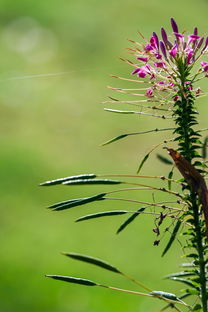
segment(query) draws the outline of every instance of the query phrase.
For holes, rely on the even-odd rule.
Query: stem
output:
[[[196,241],[195,246],[197,252],[199,257],[198,261],[199,263],[199,277],[201,286],[200,289],[201,295],[201,299],[203,310],[203,312],[207,312],[208,305],[207,304],[206,283],[206,267],[205,269],[206,264],[204,252],[203,241],[203,237],[202,228],[200,224],[199,213],[199,208],[197,202],[196,193],[195,195],[192,191],[191,195],[191,199],[193,211],[194,224]]]

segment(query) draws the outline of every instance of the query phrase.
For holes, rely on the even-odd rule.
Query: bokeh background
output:
[[[77,224],[73,220],[86,213],[114,209],[130,208],[125,205],[113,202],[89,205],[58,213],[49,212],[45,207],[57,201],[95,194],[104,190],[100,187],[66,187],[40,188],[37,184],[48,179],[83,173],[135,173],[142,155],[165,136],[152,135],[135,137],[101,148],[100,143],[121,133],[151,129],[157,125],[168,126],[167,122],[161,124],[160,120],[143,117],[111,114],[103,111],[103,102],[111,93],[105,85],[119,86],[119,81],[110,79],[109,74],[114,74],[128,76],[131,69],[118,59],[127,55],[126,47],[132,46],[126,39],[137,39],[139,30],[148,38],[152,31],[159,32],[161,25],[170,30],[169,21],[170,17],[175,17],[181,28],[191,31],[196,24],[202,33],[207,33],[207,18],[208,2],[204,0],[167,1],[139,0],[120,1],[76,0],[43,0],[0,0],[0,110],[1,114],[0,131],[0,182],[1,213],[0,224],[0,268],[0,309],[4,312],[22,311],[39,312],[57,312],[152,311],[158,311],[161,303],[151,299],[100,289],[68,284],[44,278],[44,274],[57,274],[78,276],[115,286],[136,290],[135,286],[115,274],[63,257],[60,252],[71,251],[99,257],[113,264],[153,288],[177,293],[177,285],[162,279],[164,275],[178,269],[181,253],[178,243],[164,259],[160,256],[168,237],[157,247],[152,247],[155,236],[152,229],[154,223],[151,218],[144,216],[119,235],[115,235],[115,231],[124,218],[117,217]],[[153,155],[143,170],[142,174],[166,174],[169,168],[159,163]],[[201,127],[207,127],[207,115],[206,100],[200,101]],[[141,195],[143,199],[151,199],[149,193]],[[204,88],[208,87],[205,81]]]

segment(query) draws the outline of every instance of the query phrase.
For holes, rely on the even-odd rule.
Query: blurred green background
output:
[[[161,303],[151,299],[124,294],[102,289],[67,284],[44,278],[44,274],[60,274],[84,277],[95,281],[129,289],[137,289],[132,285],[115,274],[81,263],[75,262],[60,255],[60,251],[72,251],[98,257],[110,262],[154,289],[177,292],[177,285],[162,279],[164,275],[178,269],[180,250],[178,243],[164,259],[160,257],[166,238],[158,248],[151,245],[156,236],[152,232],[153,220],[145,215],[119,235],[115,235],[115,231],[124,218],[120,217],[75,224],[73,220],[86,213],[114,209],[130,208],[120,203],[108,203],[94,204],[54,214],[44,207],[57,201],[95,194],[102,191],[103,187],[65,187],[39,188],[38,184],[48,179],[83,173],[135,173],[140,158],[154,144],[161,141],[161,136],[152,135],[130,138],[106,147],[99,146],[103,141],[121,133],[151,129],[156,125],[168,126],[167,122],[161,123],[150,118],[114,115],[103,111],[102,101],[107,100],[108,95],[114,95],[104,87],[108,85],[119,86],[120,81],[110,79],[109,74],[128,76],[131,69],[117,58],[128,54],[125,48],[131,46],[125,39],[137,39],[138,30],[148,37],[152,31],[159,32],[161,25],[170,30],[169,21],[170,17],[175,17],[181,28],[191,30],[197,25],[201,33],[205,33],[208,27],[207,18],[208,2],[204,0],[166,1],[141,1],[131,0],[127,1],[63,0],[56,1],[50,0],[0,0],[0,110],[1,114],[0,133],[1,151],[0,155],[1,205],[0,232],[1,248],[0,265],[0,308],[2,312],[24,311],[37,312],[61,312],[72,311],[76,312],[133,311],[158,311]],[[153,158],[143,170],[142,174],[166,174],[168,169]],[[207,127],[207,110],[205,101],[200,101],[201,127]],[[148,194],[142,194],[142,198],[148,200]]]

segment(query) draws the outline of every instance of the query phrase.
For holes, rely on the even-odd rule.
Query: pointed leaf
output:
[[[117,235],[119,233],[124,229],[138,216],[140,216],[138,215],[146,209],[142,207],[143,208],[138,209],[136,213],[133,214],[127,219],[123,222],[117,231]]]
[[[170,165],[172,165],[173,164],[171,160],[170,160],[164,156],[160,154],[158,154],[156,155],[159,160],[165,164]]]
[[[196,275],[195,272],[179,272],[177,273],[173,273],[165,276],[165,278],[170,279],[177,277],[191,276]]]
[[[126,114],[134,114],[138,112],[135,111],[126,111],[122,110],[110,109],[104,108],[105,111],[117,113]]]
[[[67,276],[53,275],[46,275],[46,277],[52,278],[58,280],[65,281],[71,283],[79,284],[89,286],[96,286],[98,285],[94,282],[90,280],[79,278],[71,277]]]
[[[207,150],[208,142],[208,138],[207,136],[204,140],[202,147],[202,158],[205,159],[206,159],[207,155]]]
[[[137,174],[139,174],[139,173],[147,159],[149,158],[150,153],[148,153],[148,155],[147,153],[141,162],[139,167],[137,171]]]
[[[186,279],[175,277],[171,277],[173,278],[169,278],[174,281],[178,281],[183,283],[194,288],[197,288],[196,284],[195,284],[191,281]]]
[[[77,180],[72,180],[64,182],[61,184],[68,185],[74,185],[76,184],[81,185],[86,184],[84,185],[89,184],[120,184],[124,182],[118,180],[104,179],[79,179]]]
[[[65,202],[61,202],[53,205],[48,208],[52,208],[54,210],[61,210],[68,209],[73,207],[82,205],[91,202],[99,200],[103,200],[106,198],[102,198],[106,195],[106,193],[103,193],[89,197],[76,199],[73,199]]]
[[[130,134],[123,134],[121,135],[120,135],[109,140],[103,143],[102,146],[104,146],[119,140],[124,138]]]
[[[171,190],[172,181],[171,183],[170,179],[171,180],[173,176],[173,169],[169,172],[168,177],[169,181],[168,182],[168,189]]]
[[[114,211],[110,211],[97,213],[91,214],[81,217],[76,220],[76,222],[78,222],[91,219],[98,218],[106,216],[111,216],[120,215],[128,213],[128,211],[118,210]]]
[[[121,273],[117,268],[102,260],[95,258],[80,254],[74,253],[65,253],[63,254],[74,259],[89,263],[100,267],[116,273]]]
[[[162,258],[165,255],[171,246],[175,239],[181,225],[181,222],[179,218],[174,228],[168,243],[165,248],[162,254]]]
[[[63,182],[71,180],[84,179],[92,179],[96,177],[96,175],[94,174],[84,174],[80,175],[72,176],[56,179],[52,180],[41,183],[40,186],[49,186],[58,184],[62,184]]]

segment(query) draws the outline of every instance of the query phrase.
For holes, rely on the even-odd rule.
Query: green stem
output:
[[[192,191],[191,195],[191,199],[193,211],[194,224],[195,232],[195,236],[196,240],[195,247],[199,257],[198,261],[199,271],[199,277],[201,288],[200,286],[201,299],[203,310],[203,312],[207,312],[208,308],[207,302],[206,283],[206,267],[205,269],[206,264],[204,252],[203,241],[203,237],[202,228],[200,224],[199,213],[199,207],[197,203],[197,196]]]

